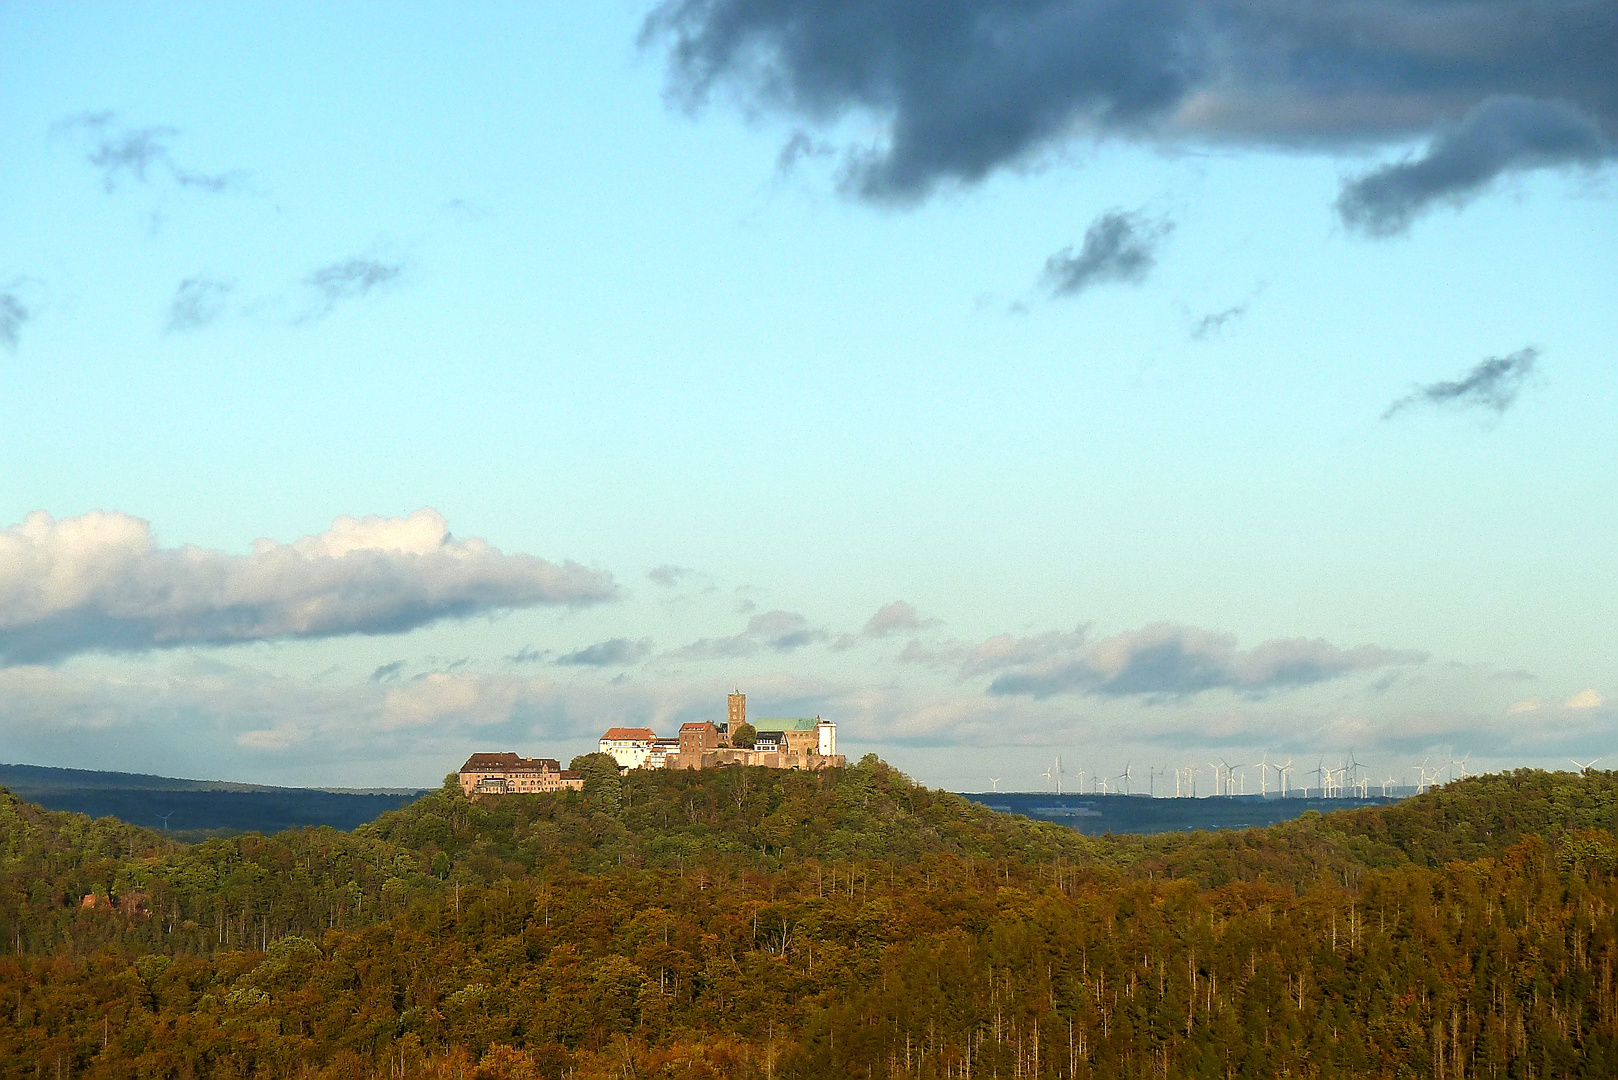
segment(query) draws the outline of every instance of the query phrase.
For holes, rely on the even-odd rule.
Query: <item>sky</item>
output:
[[[1214,761],[1362,761],[1403,784],[1463,758],[1469,771],[1617,756],[1618,384],[1618,3],[1370,0],[1355,4],[888,0],[614,0],[588,5],[15,3],[0,6],[0,759],[278,784],[432,786],[476,749],[571,759],[608,727],[723,718],[724,694],[740,686],[755,717],[820,715],[838,721],[841,751],[879,754],[930,787],[1041,790],[1059,755],[1066,784]]]

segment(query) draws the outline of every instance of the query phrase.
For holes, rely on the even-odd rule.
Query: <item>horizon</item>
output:
[[[1618,754],[1618,677],[1609,648],[1618,595],[1614,348],[1618,346],[1618,118],[1598,27],[1569,5],[1543,4],[1530,40],[1496,0],[1425,16],[1381,0],[1326,21],[1306,5],[1202,16],[1153,8],[1106,20],[1082,0],[950,7],[923,36],[904,2],[877,4],[858,33],[812,3],[642,3],[603,7],[426,4],[396,16],[299,2],[239,10],[94,2],[0,6],[1,145],[0,376],[5,384],[0,483],[0,754],[48,767],[233,776],[276,786],[431,789],[475,749],[572,759],[608,728],[723,717],[725,692],[739,684],[757,715],[831,718],[849,761],[872,752],[926,786],[960,792],[1040,784],[1057,759],[1114,781],[1130,767],[1359,758],[1405,782],[1422,767],[1496,773]]]

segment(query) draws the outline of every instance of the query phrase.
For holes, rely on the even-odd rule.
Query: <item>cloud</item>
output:
[[[1412,393],[1391,403],[1381,416],[1386,421],[1407,408],[1419,405],[1470,407],[1483,408],[1499,414],[1505,412],[1514,402],[1536,365],[1539,350],[1526,347],[1504,357],[1491,357],[1481,362],[1459,380],[1443,381],[1416,387]]]
[[[329,315],[339,303],[364,296],[398,278],[403,272],[402,264],[388,263],[366,258],[350,258],[318,268],[304,279],[304,284],[314,292],[316,300],[314,309],[299,321],[314,321]]]
[[[805,158],[825,157],[835,154],[835,148],[829,144],[812,138],[805,132],[800,130],[795,132],[784,145],[778,155],[776,165],[777,172],[784,175],[794,171],[799,161]]]
[[[1244,303],[1202,317],[1192,328],[1190,335],[1194,340],[1202,340],[1219,331],[1228,323],[1241,318],[1247,312],[1248,304]]]
[[[672,587],[696,572],[692,569],[669,564],[664,564],[647,572],[646,577],[658,585],[665,587]]]
[[[516,653],[503,658],[510,663],[533,663],[542,662],[548,658],[551,654],[549,650],[537,650],[525,645]]]
[[[1366,645],[1345,650],[1319,639],[1274,639],[1245,650],[1237,649],[1235,636],[1175,624],[1163,623],[1095,641],[1083,630],[1018,639],[1006,634],[983,642],[968,653],[961,668],[969,676],[999,671],[989,686],[990,695],[1026,695],[1041,699],[1062,693],[1108,697],[1178,698],[1218,689],[1253,695],[1314,684],[1355,672],[1425,660],[1425,654]]]
[[[284,729],[261,729],[246,731],[237,736],[236,743],[245,748],[270,751],[284,750],[298,740],[295,731]]]
[[[99,511],[59,520],[40,510],[0,534],[0,664],[51,661],[83,652],[116,652],[280,639],[405,632],[439,620],[541,605],[580,606],[613,599],[617,588],[607,574],[572,562],[556,564],[523,554],[506,555],[481,540],[453,538],[442,515],[428,507],[401,518],[338,518],[328,531],[287,544],[260,538],[245,557],[193,546],[157,548],[147,522],[121,513]]]
[[[762,651],[787,653],[826,639],[828,635],[824,628],[812,627],[802,613],[775,610],[753,615],[743,632],[732,637],[699,640],[676,650],[675,656],[692,659],[726,658],[753,655]]]
[[[1611,131],[1618,109],[1610,57],[1618,54],[1618,24],[1606,2],[1547,0],[1526,10],[1517,0],[1429,3],[1416,0],[1363,0],[1353,3],[1138,0],[1130,4],[1097,0],[876,0],[861,4],[830,4],[814,0],[665,0],[643,22],[641,44],[668,47],[670,101],[695,111],[724,88],[748,114],[780,113],[822,129],[876,131],[875,137],[843,147],[843,189],[869,200],[917,202],[942,185],[972,185],[999,171],[1055,155],[1073,142],[1113,138],[1159,142],[1342,150],[1394,143],[1437,131],[1484,100],[1508,96],[1567,102]]]
[[[1564,704],[1564,708],[1572,710],[1580,710],[1598,708],[1604,704],[1604,698],[1599,692],[1593,689],[1586,689],[1571,696]]]
[[[378,682],[396,680],[405,665],[403,661],[395,661],[377,667],[371,674],[369,681]]]
[[[116,113],[96,111],[69,118],[52,126],[51,134],[78,133],[90,139],[87,161],[101,172],[104,189],[109,193],[116,191],[122,181],[131,180],[146,186],[157,174],[165,175],[179,186],[218,193],[238,186],[242,178],[241,173],[205,174],[183,168],[173,158],[170,145],[180,134],[177,128],[160,126],[132,129],[115,127]]]
[[[224,311],[230,294],[234,287],[234,281],[200,277],[182,280],[170,304],[166,330],[171,333],[196,329],[214,322]]]
[[[903,600],[896,600],[882,606],[867,622],[862,631],[865,636],[875,638],[885,637],[896,633],[916,631],[935,624],[936,620],[922,619],[914,606]]]
[[[31,311],[13,291],[0,291],[0,344],[14,352],[18,346],[20,329],[31,317]]]
[[[1114,210],[1100,214],[1088,228],[1080,251],[1075,255],[1070,247],[1047,258],[1042,279],[1053,296],[1072,296],[1095,284],[1106,282],[1141,282],[1155,263],[1154,247],[1173,228],[1169,222],[1147,223],[1140,215]]]
[[[880,607],[858,634],[847,633],[839,635],[831,645],[834,650],[843,651],[855,647],[868,639],[878,639],[901,633],[918,631],[936,625],[938,620],[932,619],[923,619],[912,605],[902,600],[896,600]],[[907,645],[906,653],[920,645],[913,641]]]
[[[1336,206],[1346,226],[1368,235],[1385,237],[1405,232],[1414,217],[1441,199],[1459,206],[1474,197],[1502,173],[1572,164],[1595,166],[1614,151],[1595,118],[1564,102],[1537,100],[1515,96],[1495,96],[1478,103],[1456,124],[1438,133],[1420,158],[1382,167],[1345,184]]]
[[[651,653],[653,644],[650,638],[635,640],[624,638],[614,638],[587,646],[559,657],[555,661],[558,665],[599,667],[614,666],[625,666],[638,661]]]

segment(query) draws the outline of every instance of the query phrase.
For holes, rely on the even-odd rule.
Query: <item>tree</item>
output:
[[[756,742],[757,732],[753,725],[743,721],[731,728],[729,735],[731,744],[734,748],[743,749],[752,749]]]

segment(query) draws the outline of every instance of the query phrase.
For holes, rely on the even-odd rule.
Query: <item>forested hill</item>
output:
[[[182,839],[195,840],[238,832],[272,832],[315,824],[350,830],[423,794],[420,790],[350,791],[279,787],[218,781],[203,781],[139,774],[0,764],[0,785],[26,800],[52,809],[82,813],[92,817],[114,816],[122,820],[165,829]]]
[[[348,835],[323,828],[180,845],[149,829],[49,812],[0,794],[0,924],[11,955],[0,961],[0,1075],[147,1076],[995,1076],[1609,1076],[1618,1074],[1618,775],[1525,772],[1466,780],[1389,807],[1305,818],[1251,832],[1089,838],[919,787],[875,759],[821,774],[742,769],[618,775],[606,760],[587,756],[585,791],[467,801],[453,783]]]

